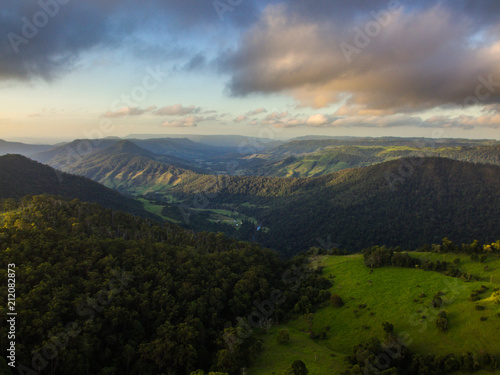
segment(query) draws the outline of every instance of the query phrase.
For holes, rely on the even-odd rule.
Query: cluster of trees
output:
[[[366,266],[372,268],[377,268],[387,266],[414,268],[415,266],[419,266],[423,263],[419,259],[412,257],[407,253],[403,253],[401,247],[393,248],[387,248],[384,246],[374,246],[363,250],[364,261]]]
[[[276,308],[272,317],[286,318],[303,297],[313,305],[321,294],[327,300],[326,289],[332,285],[317,272],[308,272],[301,258],[302,275],[286,274],[288,269],[297,267],[299,260],[284,262],[274,251],[263,249],[257,245],[229,239],[220,234],[191,232],[170,224],[161,224],[120,212],[104,209],[97,205],[45,196],[34,196],[15,201],[3,201],[0,216],[0,278],[6,278],[7,264],[16,263],[18,327],[18,337],[22,337],[22,345],[17,346],[17,361],[38,371],[50,368],[52,374],[85,375],[89,373],[101,375],[122,374],[189,374],[197,369],[232,374],[247,366],[260,349],[261,343],[251,334],[230,348],[226,336],[237,324],[239,318],[259,313],[255,304],[266,300],[277,290],[283,291],[282,303]],[[0,343],[6,348],[7,328],[4,324],[0,329]],[[0,298],[6,300],[6,288],[0,291]],[[0,306],[0,314],[5,315],[5,306]],[[261,330],[260,326],[254,326],[254,332]]]
[[[384,246],[374,246],[363,250],[364,260],[366,267],[375,268],[389,266],[413,268],[417,267],[423,270],[439,272],[447,276],[466,279],[464,280],[481,280],[478,276],[463,272],[458,269],[455,264],[445,261],[432,261],[428,260],[422,261],[419,259],[411,256],[407,253],[402,251],[401,247],[393,248],[387,248]]]
[[[385,338],[381,340],[377,337],[373,337],[355,347],[352,354],[348,357],[349,369],[343,375],[381,374],[390,375],[440,375],[459,371],[468,372],[473,372],[481,370],[494,371],[500,368],[498,358],[488,353],[472,353],[468,352],[461,355],[450,354],[444,355],[419,355],[411,352],[405,345],[403,340],[397,337],[393,330],[392,324],[384,323]],[[445,330],[447,326],[445,313],[441,312],[438,319],[440,328]]]
[[[492,243],[484,243],[484,244],[477,240],[475,240],[471,243],[467,243],[457,244],[445,237],[439,244],[425,245],[416,251],[423,252],[446,253],[464,254],[471,255],[471,260],[480,260],[480,256],[487,256],[491,254],[500,254],[500,240]]]

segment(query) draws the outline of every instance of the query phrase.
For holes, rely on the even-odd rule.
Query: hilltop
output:
[[[144,210],[141,203],[103,186],[87,178],[64,173],[20,155],[8,155],[0,157],[0,199],[15,198],[21,198],[27,195],[35,195],[46,194],[62,196],[67,199],[78,199],[82,201],[97,203],[108,208],[125,211],[144,216],[153,216]]]

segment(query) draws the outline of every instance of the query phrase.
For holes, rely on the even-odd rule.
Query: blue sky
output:
[[[309,134],[375,136],[399,136],[500,138],[500,5],[494,0],[419,1],[371,0],[346,2],[327,0],[304,1],[200,0],[152,2],[76,0],[7,0],[0,16],[0,139],[50,138],[55,140],[96,136],[124,136],[131,134],[238,134],[273,137],[280,139]]]

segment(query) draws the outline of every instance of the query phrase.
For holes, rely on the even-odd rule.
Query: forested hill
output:
[[[231,207],[256,220],[269,231],[249,232],[249,237],[289,255],[329,241],[355,251],[371,245],[380,244],[391,246],[401,245],[410,249],[419,247],[427,243],[434,243],[447,236],[457,242],[470,242],[475,239],[489,241],[500,237],[500,166],[467,163],[441,158],[414,158],[397,160],[363,168],[346,170],[330,175],[307,179],[285,178],[227,177],[206,176],[198,181],[175,186],[176,197],[189,203],[194,195],[200,190],[210,197],[208,204],[210,208]]]
[[[298,192],[266,213],[264,225],[268,223],[274,228],[267,236],[266,245],[274,247],[282,246],[278,239],[287,239],[287,249],[317,244],[327,239],[355,251],[376,243],[392,246],[398,245],[411,249],[430,243],[438,242],[440,237],[448,236],[461,244],[476,239],[491,241],[500,236],[500,166],[481,165],[438,158],[421,159],[402,159],[369,167],[350,170],[312,180],[316,187]]]
[[[129,141],[121,141],[110,147],[100,150],[86,156],[73,163],[64,165],[63,169],[75,174],[84,176],[114,189],[125,191],[133,189],[156,188],[175,184],[186,178],[194,178],[198,175],[192,171],[182,168],[183,164],[180,160],[170,156],[160,156],[142,148]],[[156,160],[157,156],[162,158],[163,162]]]
[[[91,202],[100,204],[104,207],[125,211],[143,216],[147,216],[152,217],[152,215],[143,210],[142,204],[115,191],[86,178],[72,175],[58,171],[50,167],[19,155],[6,155],[0,157],[0,199],[11,198],[20,198],[26,195],[36,195],[45,194],[58,195],[68,199],[79,199],[83,201]]]
[[[332,284],[315,273],[301,273],[300,287],[293,272],[288,280],[281,277],[289,266],[280,260],[276,253],[253,244],[233,241],[220,234],[191,232],[170,224],[158,224],[120,212],[103,209],[97,205],[42,196],[25,198],[16,205],[0,203],[0,278],[7,280],[7,264],[15,264],[17,322],[17,363],[30,367],[23,372],[58,375],[119,374],[135,375],[166,374],[188,375],[198,369],[218,371],[225,374],[237,375],[259,351],[260,342],[252,336],[252,331],[266,326],[261,313],[244,332],[235,329],[239,317],[245,318],[258,309],[253,305],[270,299],[276,289],[284,291],[283,300],[271,313],[282,320],[306,292],[309,305],[324,301],[330,297],[326,291]],[[7,349],[7,325],[0,325],[0,345]],[[0,371],[2,375],[14,375],[6,364],[4,356],[0,356]],[[0,288],[0,299],[7,301],[7,288]],[[5,317],[7,304],[2,304],[0,312]],[[51,350],[57,341],[57,353]],[[291,290],[289,284],[297,286]]]

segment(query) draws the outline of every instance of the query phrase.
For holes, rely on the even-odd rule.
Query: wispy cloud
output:
[[[178,120],[165,121],[162,126],[167,127],[197,127],[200,122],[212,120],[214,118],[212,117],[193,116],[189,116],[182,119]]]
[[[186,107],[180,104],[175,104],[175,105],[160,107],[155,113],[156,115],[161,116],[181,116],[199,113],[202,109],[193,105],[189,106]]]
[[[260,114],[267,113],[267,110],[264,108],[257,108],[257,109],[250,111],[246,113],[246,116],[250,117],[251,116],[255,116]]]
[[[151,106],[144,109],[143,109],[136,107],[123,107],[116,111],[109,111],[103,114],[102,117],[107,118],[122,118],[130,116],[140,116],[144,114],[153,112],[157,107],[155,106]]]

